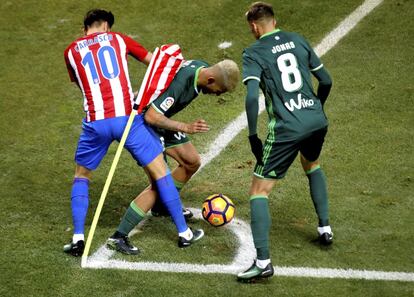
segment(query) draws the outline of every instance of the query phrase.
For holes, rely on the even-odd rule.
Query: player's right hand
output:
[[[199,119],[191,123],[186,124],[186,131],[183,132],[190,134],[206,132],[210,131],[209,130],[209,127],[207,123],[203,119]]]
[[[255,157],[258,165],[263,165],[262,156],[263,158],[263,145],[261,139],[257,137],[259,136],[256,134],[249,136],[249,139],[251,150]]]

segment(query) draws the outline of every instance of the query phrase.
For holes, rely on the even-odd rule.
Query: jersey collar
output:
[[[197,86],[198,79],[199,73],[202,68],[205,68],[205,66],[201,66],[196,70],[195,74],[194,83],[194,87],[195,91],[197,94],[198,95],[200,91]]]
[[[276,29],[272,31],[264,34],[258,39],[261,39],[265,37],[275,33],[281,31],[280,29]]]

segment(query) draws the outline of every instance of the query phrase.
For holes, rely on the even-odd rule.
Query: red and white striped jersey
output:
[[[139,106],[138,114],[139,113],[166,90],[174,78],[181,66],[184,60],[179,45],[175,44],[166,44],[155,50],[152,57],[152,60],[147,71],[148,77],[143,86],[143,93],[138,95],[136,102]]]
[[[128,115],[131,113],[134,96],[130,82],[127,61],[127,55],[129,54],[141,61],[145,58],[148,52],[143,46],[129,37],[120,33],[115,32],[101,33],[96,33],[80,38],[71,43],[64,52],[65,60],[71,80],[77,82],[83,94],[84,100],[84,109],[86,113],[86,119],[88,122],[102,119]]]

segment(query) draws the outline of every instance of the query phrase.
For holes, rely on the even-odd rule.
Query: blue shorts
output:
[[[123,116],[89,122],[83,120],[82,127],[82,132],[79,139],[77,149],[75,155],[75,162],[80,165],[90,170],[95,170],[99,165],[101,161],[106,154],[111,143],[115,140],[119,142],[121,138],[129,118],[129,116]],[[125,143],[125,147],[140,166],[144,167],[154,160],[158,155],[162,153],[163,149],[159,139],[150,127],[144,122],[143,115],[136,115]]]

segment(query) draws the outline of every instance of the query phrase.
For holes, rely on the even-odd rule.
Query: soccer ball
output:
[[[204,202],[203,201],[202,214],[203,218],[212,225],[216,227],[222,226],[228,223],[233,219],[235,211],[235,207],[231,199],[226,196],[222,194],[213,194],[206,198]]]

